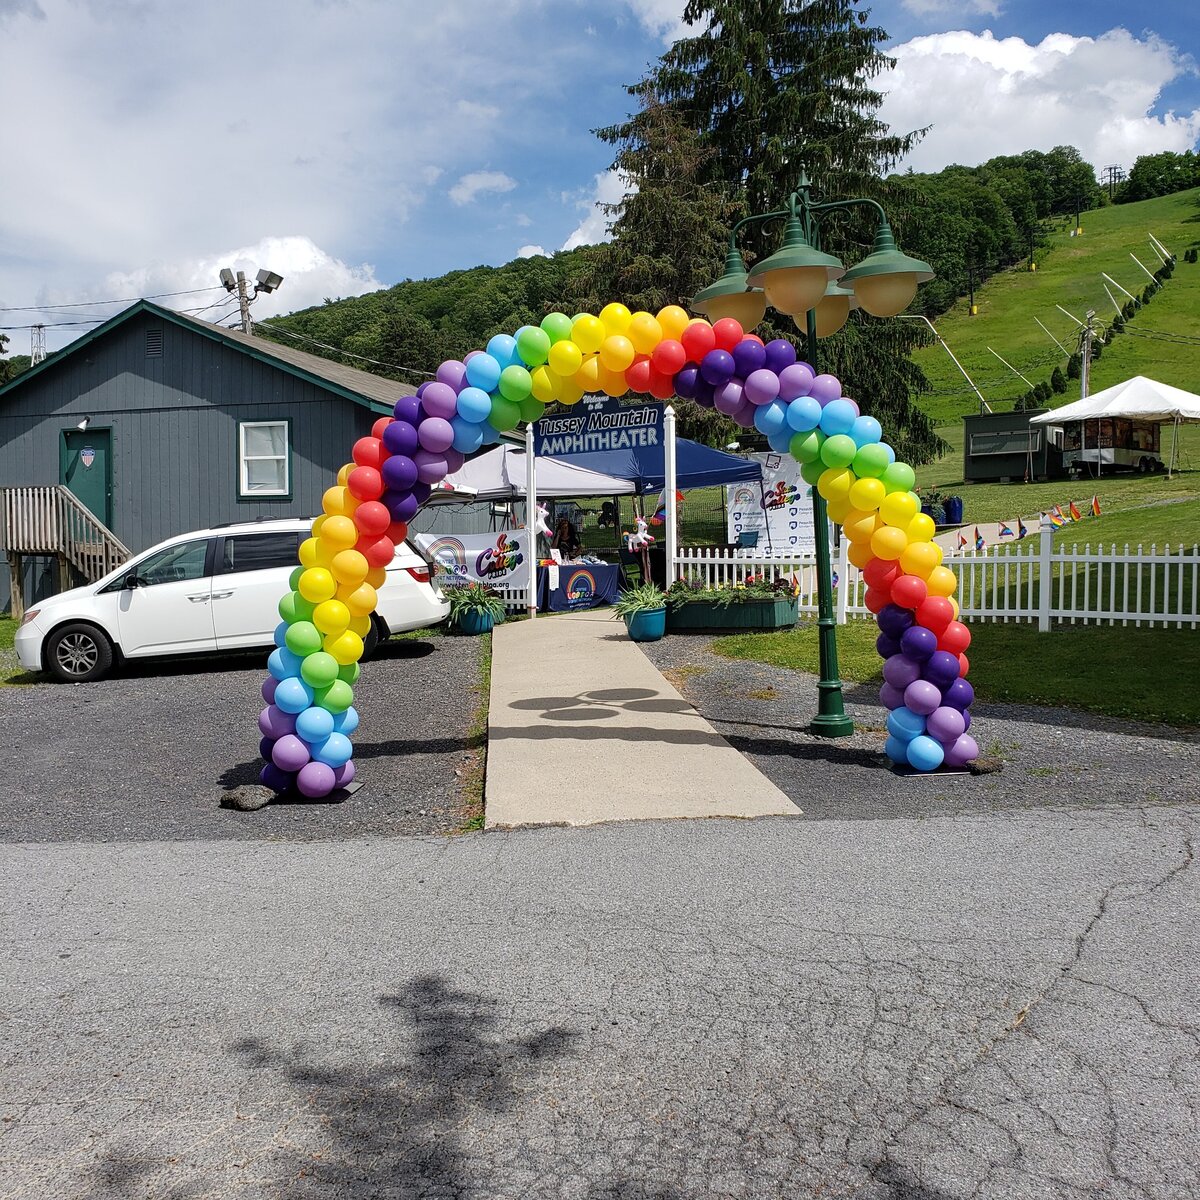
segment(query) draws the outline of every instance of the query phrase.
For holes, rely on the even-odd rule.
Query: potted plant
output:
[[[667,595],[653,583],[643,583],[621,591],[614,607],[613,616],[624,620],[631,640],[638,641],[652,641],[661,639],[665,632]]]
[[[671,630],[709,631],[735,629],[758,630],[774,630],[794,627],[798,611],[798,588],[790,578],[773,578],[761,574],[749,575],[740,583],[712,585],[693,579],[678,580],[668,592],[668,623]]]
[[[946,524],[947,517],[945,506],[946,496],[937,489],[931,489],[926,492],[919,492],[921,503],[921,511],[931,517],[937,527]]]
[[[494,589],[476,581],[445,588],[445,593],[450,605],[450,625],[461,633],[475,635],[490,632],[495,624],[503,622],[505,615],[504,601],[500,594]]]

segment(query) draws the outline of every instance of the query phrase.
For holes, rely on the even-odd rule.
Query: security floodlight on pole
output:
[[[219,273],[220,282],[230,294],[236,290],[238,297],[242,332],[248,335],[253,334],[253,325],[250,315],[250,305],[260,292],[269,293],[274,291],[283,283],[283,277],[266,269],[258,271],[253,294],[248,294],[246,277],[244,271],[238,271],[235,278],[233,271],[229,268],[222,268]]]
[[[814,372],[819,372],[817,340],[840,329],[855,306],[877,317],[899,316],[914,298],[918,284],[934,277],[930,265],[903,254],[897,247],[885,213],[876,201],[864,198],[818,203],[812,201],[810,180],[802,171],[797,188],[781,210],[748,216],[732,226],[724,272],[718,280],[694,296],[691,307],[712,321],[732,316],[748,333],[762,320],[768,303],[791,318],[805,334],[807,359]],[[828,520],[825,501],[814,486],[812,490],[816,549],[820,678],[818,684],[818,713],[810,728],[820,736],[850,736],[854,727],[845,710],[838,672]],[[837,258],[821,251],[819,217],[823,214],[861,207],[873,208],[879,220],[872,252],[848,271]],[[778,220],[786,222],[782,247],[747,271],[736,241],[742,228]]]

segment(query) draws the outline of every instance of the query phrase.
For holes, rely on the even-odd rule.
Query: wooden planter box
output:
[[[752,600],[723,605],[707,600],[697,600],[667,607],[667,632],[693,631],[704,632],[735,630],[774,630],[790,628],[795,625],[797,618],[797,602],[795,598],[777,598]]]

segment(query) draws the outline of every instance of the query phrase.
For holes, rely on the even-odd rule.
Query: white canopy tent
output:
[[[1081,422],[1101,418],[1121,418],[1154,423],[1173,423],[1174,430],[1168,472],[1173,471],[1179,423],[1184,422],[1200,422],[1200,396],[1141,376],[1135,376],[1129,380],[1057,409],[1031,418],[1030,424],[1059,426],[1069,422]]]
[[[466,496],[480,500],[524,498],[527,487],[527,455],[523,448],[503,443],[493,449],[466,462],[460,470],[447,476],[445,481],[454,491],[431,494],[428,504],[461,503]],[[632,481],[585,469],[551,457],[538,457],[535,461],[535,496],[559,499],[576,497],[625,495],[636,493],[636,484]]]

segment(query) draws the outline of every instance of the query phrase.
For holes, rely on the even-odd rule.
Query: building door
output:
[[[60,446],[60,482],[107,527],[111,527],[111,429],[89,429],[85,431],[63,430]]]

